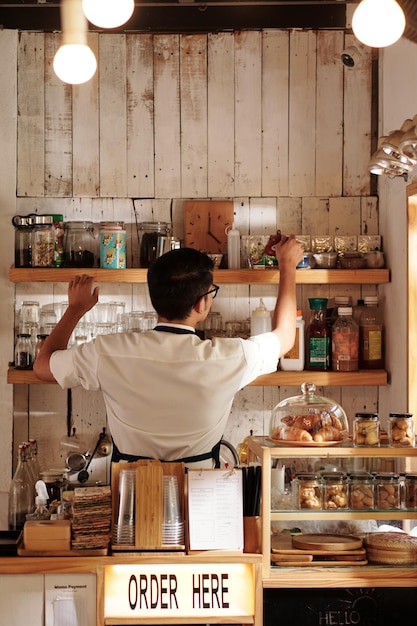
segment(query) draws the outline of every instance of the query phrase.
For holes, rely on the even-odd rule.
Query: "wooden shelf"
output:
[[[118,270],[95,268],[17,268],[11,267],[9,274],[10,281],[15,283],[26,282],[68,282],[78,275],[84,273],[91,275],[97,282],[108,283],[128,283],[147,284],[147,269],[132,269]],[[350,270],[337,269],[333,270],[319,270],[297,270],[296,277],[297,284],[381,284],[388,283],[390,278],[388,269]],[[245,270],[214,270],[214,281],[220,284],[279,284],[279,270]]]
[[[320,386],[383,386],[387,385],[388,379],[387,372],[382,370],[364,371],[346,373],[332,372],[311,372],[307,371],[297,372],[284,372],[280,371],[258,377],[250,386],[299,386],[304,382],[308,381]],[[54,383],[45,383],[37,378],[32,370],[20,370],[10,366],[7,373],[7,382],[10,384],[56,384]]]

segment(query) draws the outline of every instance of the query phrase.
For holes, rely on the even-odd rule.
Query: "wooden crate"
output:
[[[142,550],[157,551],[185,551],[185,544],[171,545],[162,545],[163,497],[163,476],[177,476],[180,499],[181,515],[183,521],[185,516],[185,467],[183,463],[165,463],[155,460],[140,460],[132,463],[112,463],[112,476],[111,480],[112,490],[112,531],[117,523],[119,502],[119,483],[121,469],[136,469],[135,524],[135,543],[131,545],[123,544],[116,544],[112,541],[112,551],[138,551]]]

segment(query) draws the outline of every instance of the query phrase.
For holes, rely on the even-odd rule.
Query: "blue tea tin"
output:
[[[126,232],[123,222],[100,222],[100,267],[110,269],[126,269]]]

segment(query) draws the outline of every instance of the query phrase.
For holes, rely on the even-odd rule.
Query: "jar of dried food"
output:
[[[171,223],[165,222],[142,222],[138,224],[139,248],[139,264],[141,268],[148,268],[153,261],[157,258],[157,244],[159,236],[167,236],[171,234],[171,230],[172,228]]]
[[[355,447],[378,447],[380,443],[380,423],[378,413],[364,413],[360,412],[355,414],[355,418],[353,426],[353,443]]]
[[[345,474],[338,472],[332,472],[328,473],[322,474],[323,486],[323,494],[322,498],[323,502],[323,508],[327,510],[345,509],[348,508],[349,501],[348,494],[348,482],[347,477]]]
[[[54,267],[55,241],[55,230],[53,224],[53,217],[50,215],[34,215],[32,218],[33,229],[32,238],[32,267]]]
[[[362,473],[354,473],[349,476],[349,508],[353,510],[374,510],[374,501],[375,481],[373,476],[367,472]]]
[[[16,369],[32,369],[33,365],[33,348],[31,339],[31,335],[28,333],[20,333],[17,335],[17,339],[15,347],[15,365]]]
[[[407,509],[417,509],[417,474],[406,473],[404,477],[404,507]]]
[[[295,505],[300,509],[322,509],[322,494],[320,478],[317,474],[298,474],[296,477],[296,483],[295,487],[296,499]]]
[[[395,473],[388,472],[386,473],[380,473],[375,476],[375,506],[377,510],[396,510],[400,509],[401,503],[401,497],[399,475]]]
[[[94,233],[94,227],[92,221],[71,221],[64,224],[65,231],[64,240],[64,267],[77,267],[82,268],[93,267],[95,264],[97,244]]]
[[[415,447],[415,427],[412,413],[390,413],[389,418],[388,431],[389,445],[393,447]]]

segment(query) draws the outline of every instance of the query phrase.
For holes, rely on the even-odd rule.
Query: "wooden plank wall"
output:
[[[347,71],[340,60],[340,53],[353,39],[342,32],[266,30],[188,35],[152,35],[90,34],[90,43],[98,58],[98,73],[88,84],[72,87],[63,84],[53,74],[52,61],[60,35],[20,32],[18,49],[17,212],[62,212],[66,220],[125,220],[129,231],[129,265],[137,266],[138,253],[135,221],[172,220],[175,235],[182,237],[182,199],[187,198],[232,198],[235,203],[235,221],[242,234],[274,232],[276,228],[297,234],[340,234],[379,233],[377,199],[371,196],[367,164],[371,153],[372,69],[371,52],[366,52],[361,66]],[[29,389],[15,387],[15,446],[27,431],[40,442],[41,464],[55,466],[60,462],[59,439],[66,434],[67,393],[57,388],[35,386]],[[225,436],[236,445],[252,430],[257,434],[268,433],[271,409],[280,399],[300,393],[298,388],[249,388],[237,394]],[[276,291],[273,286],[223,286],[214,306],[226,320],[247,318],[261,296],[272,309]],[[105,424],[104,408],[99,396],[73,391],[73,422],[78,431],[94,439]],[[342,403],[351,418],[357,410],[375,410],[378,405],[378,388],[322,388],[317,391]],[[144,285],[101,285],[102,300],[125,300],[127,310],[151,308]],[[65,301],[66,285],[23,284],[16,286],[16,309],[24,299],[38,299],[42,304]],[[322,286],[299,288],[299,304],[308,318],[308,297],[350,293],[354,301],[376,287]]]

